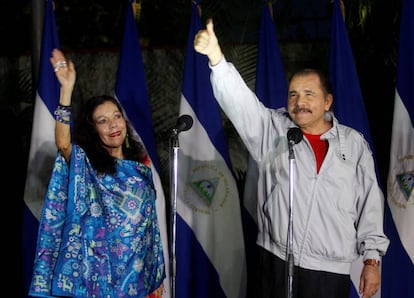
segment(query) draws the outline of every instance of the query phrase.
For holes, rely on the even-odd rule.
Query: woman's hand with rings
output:
[[[76,74],[75,67],[72,61],[65,58],[63,52],[56,48],[52,50],[50,61],[53,68],[57,78],[63,89],[69,91],[67,92],[72,92],[75,82],[76,78]]]
[[[63,61],[57,61],[54,68],[54,72],[56,72],[60,70],[61,68],[66,67],[67,67],[67,63],[64,59]]]

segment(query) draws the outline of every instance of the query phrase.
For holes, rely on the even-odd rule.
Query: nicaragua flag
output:
[[[343,124],[351,127],[362,133],[370,145],[372,151],[373,149],[368,120],[360,87],[351,46],[348,37],[341,8],[341,0],[334,0],[331,33],[329,70],[334,100],[334,112],[339,121]],[[359,297],[358,292],[360,277],[363,265],[362,256],[352,264],[351,271],[351,275],[352,283],[350,297]],[[378,291],[374,297],[380,297],[380,291]]]
[[[210,71],[207,57],[195,52],[193,46],[195,34],[201,29],[201,23],[198,7],[198,1],[193,1],[192,6],[190,26],[187,44],[182,87],[182,93],[179,113],[189,115],[194,119],[192,129],[181,133],[178,137],[180,145],[178,168],[177,207],[176,275],[175,280],[175,297],[184,298],[207,298],[214,297],[245,298],[246,269],[244,243],[241,220],[240,203],[237,186],[231,168],[230,157],[222,124],[221,111],[213,95],[210,79]]]
[[[142,141],[147,150],[150,157],[154,183],[157,195],[156,206],[158,219],[163,246],[166,272],[166,278],[164,282],[165,291],[162,297],[170,297],[168,239],[165,200],[164,193],[159,175],[159,170],[157,154],[153,130],[150,106],[147,90],[141,51],[139,41],[139,37],[135,20],[134,15],[133,5],[139,5],[136,3],[132,3],[126,7],[125,18],[124,31],[115,86],[115,95],[123,107],[128,119],[136,130],[137,135]]]
[[[277,33],[273,21],[273,7],[271,2],[263,6],[261,13],[258,53],[256,64],[256,69],[255,92],[260,101],[267,107],[275,109],[287,105],[287,85],[285,72],[280,52]],[[249,154],[245,179],[243,196],[245,209],[249,215],[244,215],[243,222],[246,251],[246,259],[249,273],[256,271],[255,251],[257,236],[257,220],[258,182],[259,173],[257,164]]]
[[[394,106],[391,142],[389,170],[387,188],[387,205],[385,211],[385,231],[390,239],[390,245],[386,254],[383,258],[382,283],[382,298],[403,298],[414,297],[413,283],[414,279],[414,0],[403,0],[401,14],[397,73],[397,77]]]
[[[255,92],[260,101],[263,102],[266,107],[275,109],[287,105],[287,86],[286,77],[278,43],[278,39],[272,15],[273,10],[271,2],[267,4],[262,9],[261,15],[258,54],[256,65],[256,71]],[[249,213],[257,224],[257,186],[258,170],[255,161],[249,157],[248,166],[244,191],[244,204]]]
[[[23,218],[23,233],[22,240],[24,283],[24,292],[27,293],[30,285],[33,268],[39,222],[42,211],[44,199],[57,151],[54,134],[55,122],[53,113],[58,104],[60,93],[60,86],[50,62],[51,53],[54,48],[59,48],[59,43],[53,7],[53,2],[50,0],[46,3],[44,16],[38,80],[38,87],[35,101],[28,163],[24,195]]]

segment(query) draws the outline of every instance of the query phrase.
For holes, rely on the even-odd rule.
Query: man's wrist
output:
[[[363,261],[364,265],[373,266],[377,267],[380,266],[380,260],[374,259],[367,259]]]
[[[208,57],[212,66],[216,65],[220,62],[223,57],[223,53],[221,51],[220,47],[217,47],[217,49],[211,53]]]

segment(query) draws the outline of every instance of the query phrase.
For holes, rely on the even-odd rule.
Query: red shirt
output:
[[[328,147],[328,142],[325,140],[321,140],[320,138],[320,134],[316,135],[310,134],[303,132],[304,135],[310,143],[313,149],[316,160],[317,172],[318,173],[325,156],[326,156],[327,151]]]

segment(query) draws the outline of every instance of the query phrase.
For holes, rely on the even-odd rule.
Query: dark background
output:
[[[10,68],[0,78],[0,114],[2,133],[1,155],[3,159],[3,171],[6,177],[3,181],[5,207],[4,226],[21,227],[23,194],[31,128],[32,108],[35,96],[36,72],[24,76],[16,70],[12,66],[21,56],[32,56],[32,61],[37,61],[35,49],[39,42],[33,33],[37,30],[32,8],[45,0],[0,0],[0,36],[2,40],[0,48],[0,68]],[[387,178],[395,85],[399,27],[399,18],[402,0],[391,1],[381,0],[344,0],[346,22],[371,129],[372,138],[380,176],[384,187]],[[123,33],[123,15],[128,1],[110,0],[55,0],[55,14],[61,48],[67,52],[118,51]],[[285,64],[293,63],[290,48],[292,44],[316,48],[329,43],[332,2],[328,0],[272,0],[274,20]],[[189,27],[191,0],[142,0],[140,16],[137,23],[143,49],[159,48],[168,49],[185,48]],[[221,44],[257,44],[261,9],[266,2],[257,0],[200,0],[203,20],[213,17],[216,31]],[[20,233],[16,233],[16,229],[5,229],[4,238],[12,244],[10,257],[16,261],[7,275],[14,284],[21,279]],[[327,59],[316,52],[309,50],[313,54],[305,59],[327,70]],[[19,295],[23,289],[17,288],[15,297]],[[38,66],[32,65],[33,71]]]
[[[374,147],[379,163],[381,176],[385,178],[388,170],[388,161],[395,82],[400,9],[402,0],[393,1],[379,0],[344,0],[346,23],[369,119]],[[80,51],[113,49],[118,50],[121,43],[124,10],[128,1],[98,0],[55,0],[55,13],[61,47],[65,51]],[[278,0],[272,1],[275,24],[281,46],[293,42],[297,43],[318,44],[329,41],[332,4],[331,0]],[[137,23],[143,48],[170,47],[184,47],[187,39],[191,0],[142,0],[140,17]],[[202,8],[202,19],[214,18],[216,31],[221,43],[238,44],[257,43],[261,8],[267,2],[258,0],[201,0],[200,4]],[[35,44],[39,42],[33,38],[34,24],[31,7],[40,0],[24,0],[12,1],[0,0],[0,35],[3,40],[0,50],[0,57],[7,57],[13,60],[22,55],[30,55]],[[13,88],[8,85],[1,101],[1,106],[15,106],[18,101],[33,104],[35,88],[26,85],[18,90],[19,86]],[[314,62],[322,68],[327,68],[325,57],[314,56]],[[37,80],[34,73],[33,84]],[[10,82],[15,79],[9,75]]]

